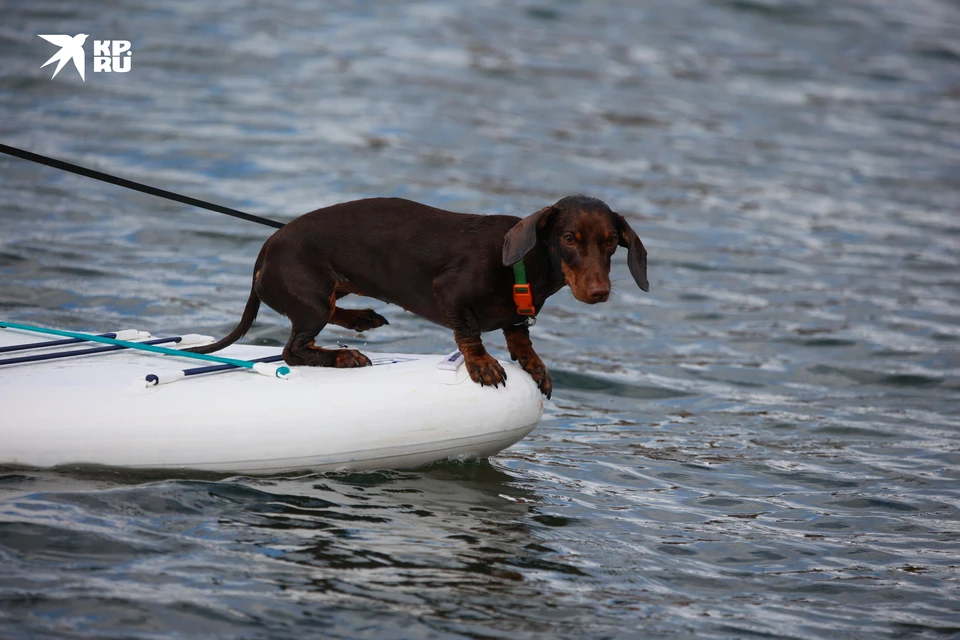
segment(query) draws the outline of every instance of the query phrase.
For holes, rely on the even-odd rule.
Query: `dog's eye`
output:
[[[618,237],[616,236],[612,236],[608,238],[607,237],[606,243],[607,247],[613,247],[617,245],[618,243]]]
[[[576,240],[575,235],[571,233],[567,233],[562,236],[562,240],[566,245],[571,246],[575,244]]]

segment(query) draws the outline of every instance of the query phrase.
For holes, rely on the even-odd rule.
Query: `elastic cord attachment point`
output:
[[[162,371],[159,373],[152,373],[145,376],[144,380],[147,387],[172,383],[184,378],[186,374],[181,370],[174,370],[172,371]]]
[[[284,380],[292,379],[298,376],[297,372],[285,365],[276,366],[268,363],[259,362],[253,365],[252,370],[259,374]]]

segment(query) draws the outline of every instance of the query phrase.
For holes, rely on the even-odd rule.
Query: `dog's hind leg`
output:
[[[359,332],[365,331],[383,326],[389,324],[386,319],[371,309],[346,309],[336,306],[328,322],[336,325]]]
[[[263,300],[271,307],[287,316],[291,320],[292,328],[291,335],[283,351],[283,360],[290,365],[298,365],[349,368],[372,365],[371,361],[357,350],[349,349],[325,349],[315,346],[314,341],[316,337],[326,324],[331,321],[335,310],[335,298],[332,285],[327,292],[306,286],[293,289],[285,287],[282,299]]]

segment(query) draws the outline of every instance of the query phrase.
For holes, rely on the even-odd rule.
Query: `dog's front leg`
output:
[[[479,325],[469,306],[455,295],[456,288],[442,276],[433,282],[434,293],[447,320],[447,325],[454,330],[454,337],[457,345],[464,357],[464,362],[471,379],[482,386],[506,386],[507,375],[500,363],[487,352],[482,342]]]
[[[500,384],[506,386],[507,375],[502,366],[496,359],[487,353],[482,343],[479,329],[475,332],[468,330],[464,331],[455,329],[454,334],[455,340],[459,349],[464,356],[464,361],[471,379],[483,386],[491,385],[496,388]]]
[[[503,329],[509,351],[512,359],[517,361],[524,370],[531,375],[542,393],[549,399],[552,393],[552,382],[551,377],[543,362],[533,348],[529,334],[529,330],[526,324]]]

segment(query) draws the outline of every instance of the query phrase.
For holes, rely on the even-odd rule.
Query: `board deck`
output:
[[[305,471],[390,469],[410,468],[449,458],[488,457],[515,443],[535,428],[543,412],[542,398],[533,380],[517,366],[503,362],[509,378],[506,388],[481,387],[470,380],[465,367],[447,356],[365,352],[375,365],[354,370],[293,366],[296,376],[286,381],[243,370],[194,376],[151,387],[144,380],[151,373],[174,379],[167,374],[203,364],[180,358],[124,350],[48,361],[0,366],[0,463],[48,467],[78,463],[149,469],[184,469],[251,474],[272,474]],[[279,354],[281,348],[234,344],[216,354],[248,360]],[[49,338],[12,329],[0,329],[0,346],[44,341]],[[84,345],[30,350],[1,356],[60,351],[88,347]]]

